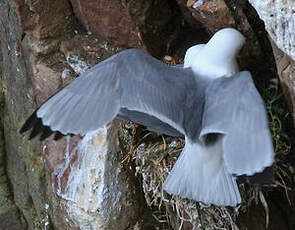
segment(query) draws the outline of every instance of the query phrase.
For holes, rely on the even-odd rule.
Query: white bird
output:
[[[185,146],[163,186],[168,193],[210,204],[236,206],[241,200],[235,176],[244,175],[252,175],[273,164],[274,156],[272,141],[268,126],[268,121],[263,101],[255,87],[250,73],[245,71],[239,72],[236,56],[246,40],[238,30],[227,28],[219,31],[212,37],[208,43],[194,46],[188,49],[185,56],[183,68],[170,67],[138,49],[130,49],[116,54],[91,68],[51,98],[35,111],[22,127],[21,133],[33,128],[30,139],[42,132],[41,140],[48,137],[53,131],[57,131],[65,135],[70,134],[77,134],[84,135],[105,125],[116,117],[133,121],[146,126],[149,130],[173,136],[185,136]]]

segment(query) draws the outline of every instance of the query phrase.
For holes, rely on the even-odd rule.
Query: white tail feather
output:
[[[222,157],[222,139],[219,139],[215,145],[209,146],[204,146],[198,143],[191,143],[186,140],[186,145],[165,182],[164,182],[163,187],[168,193],[181,196],[181,197],[196,200],[208,204],[212,204],[224,206],[235,206],[242,201],[240,195],[236,182],[235,177],[228,173],[225,167]]]

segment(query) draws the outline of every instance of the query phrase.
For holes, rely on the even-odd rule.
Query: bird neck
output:
[[[203,58],[201,54],[191,65],[191,67],[193,71],[196,75],[203,76],[211,79],[215,79],[224,76],[229,77],[239,72],[239,68],[235,57],[231,57],[221,58],[214,54],[215,55],[205,55],[207,56]]]
[[[236,57],[243,43],[241,42],[234,41],[229,44],[228,42],[223,42],[221,43],[220,39],[214,39],[214,37],[201,49],[199,54],[192,64],[192,68],[195,72],[199,72],[199,74],[205,75],[210,78],[216,78],[225,76],[229,77],[238,72],[239,68],[236,59]]]
[[[239,71],[238,65],[236,60],[236,56],[240,48],[237,44],[229,47],[229,44],[221,45],[223,44],[217,43],[213,38],[212,42],[211,40],[206,44],[202,44],[194,46],[188,49],[185,56],[184,63],[184,67],[190,67],[196,75],[214,79],[220,77],[227,76],[231,76]]]

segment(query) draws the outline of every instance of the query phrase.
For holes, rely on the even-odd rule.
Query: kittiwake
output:
[[[60,133],[65,135],[72,134],[84,135],[105,125],[117,117],[135,122],[145,126],[151,131],[185,138],[185,146],[173,168],[163,185],[164,190],[169,193],[208,204],[227,206],[235,206],[242,201],[236,181],[236,176],[243,175],[251,175],[262,172],[264,168],[272,165],[274,160],[274,153],[271,135],[268,126],[268,121],[264,103],[253,82],[250,72],[244,71],[240,72],[236,59],[237,54],[245,42],[244,36],[234,28],[225,28],[215,33],[208,43],[196,45],[188,49],[185,56],[183,67],[170,67],[139,49],[129,49],[118,53],[92,67],[48,100],[32,114],[22,127],[21,133],[32,129],[30,139],[42,132],[41,139],[47,138],[53,131],[57,132],[56,139]]]

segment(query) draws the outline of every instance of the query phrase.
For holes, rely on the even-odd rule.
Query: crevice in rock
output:
[[[26,34],[24,31],[21,36],[21,40],[19,41],[23,42],[24,38],[25,38]]]
[[[70,7],[70,10],[72,14],[72,16],[74,20],[73,24],[74,26],[73,31],[76,30],[77,30],[79,34],[87,34],[87,30],[82,24],[75,13],[73,5],[71,1],[69,0],[67,0],[68,3]]]
[[[0,197],[4,196],[8,198],[9,199],[13,200],[13,194],[11,188],[10,183],[7,176],[6,171],[6,167],[5,163],[6,159],[5,142],[4,129],[4,123],[3,118],[5,105],[4,104],[4,97],[1,91],[0,98],[0,169],[1,173],[0,175],[1,179],[1,184],[0,186],[2,187],[1,191],[4,193],[0,195],[2,196]]]
[[[263,53],[265,54],[265,57],[267,57],[267,61],[265,63],[266,67],[271,75],[271,76],[268,77],[277,77],[277,71],[276,64],[271,44],[269,40],[267,32],[265,29],[264,23],[259,17],[256,11],[250,4],[247,0],[243,5],[243,10],[252,29],[257,37],[259,43]]]
[[[267,75],[267,79],[263,79],[258,83],[263,84],[266,80],[277,76],[276,64],[275,61],[271,45],[266,31],[264,26],[264,22],[260,19],[257,13],[253,7],[252,7],[248,1],[244,1],[238,0],[239,1],[231,0],[224,0],[227,6],[230,10],[233,17],[238,28],[243,28],[243,22],[241,18],[238,13],[237,9],[241,9],[246,17],[248,22],[256,37],[263,54],[264,54],[264,61],[262,66],[258,64],[255,68],[255,71],[264,72],[268,71],[268,74],[263,74],[265,76]]]

